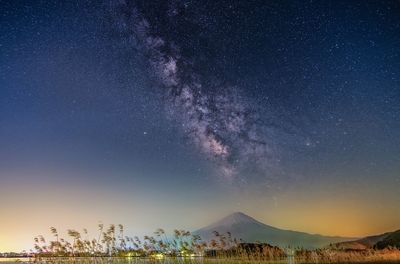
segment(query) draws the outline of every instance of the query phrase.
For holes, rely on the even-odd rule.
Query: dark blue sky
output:
[[[171,198],[171,205],[206,206],[210,198],[218,200],[210,209],[216,216],[218,211],[243,210],[270,219],[265,210],[278,206],[284,211],[284,204],[295,202],[294,197],[302,197],[309,202],[320,198],[329,200],[338,195],[355,200],[358,205],[371,198],[392,208],[399,200],[400,172],[400,1],[143,1],[67,1],[2,1],[0,23],[0,190],[33,183],[56,186],[81,187],[90,192],[95,188],[106,188],[110,193],[130,195],[130,187]],[[385,224],[363,229],[360,233],[386,229],[400,219],[400,213],[392,212]]]

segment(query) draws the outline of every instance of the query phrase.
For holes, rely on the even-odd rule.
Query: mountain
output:
[[[391,246],[391,247],[395,247],[400,248],[400,230],[397,230],[397,231],[389,233],[386,237],[376,243],[375,246],[376,248],[381,249]]]
[[[333,244],[331,247],[337,249],[348,249],[359,250],[371,248],[375,246],[378,242],[382,241],[392,233],[393,232],[389,232],[378,235],[370,236],[369,236],[359,239],[350,241],[346,241]]]
[[[240,212],[236,212],[210,225],[196,231],[193,233],[200,235],[203,240],[210,241],[215,238],[214,231],[224,234],[230,232],[233,238],[240,239],[244,242],[249,243],[259,242],[266,243],[276,246],[284,247],[289,246],[293,247],[314,248],[324,247],[330,244],[350,240],[354,240],[354,238],[337,237],[329,236],[324,236],[316,234],[307,234],[309,233],[281,229],[264,224],[245,214]]]

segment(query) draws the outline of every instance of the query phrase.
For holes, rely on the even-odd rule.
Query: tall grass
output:
[[[377,250],[370,248],[372,249],[360,250],[343,250],[327,249],[305,250],[300,250],[296,251],[295,256],[296,261],[300,263],[364,263],[368,262],[379,263],[388,263],[393,262],[400,263],[400,250],[396,248],[388,248],[381,250]]]
[[[32,251],[34,262],[39,263],[96,263],[102,264],[106,262],[120,263],[152,262],[163,263],[238,263],[242,264],[251,263],[328,263],[372,262],[381,261],[400,261],[400,250],[395,248],[388,248],[381,250],[370,249],[366,250],[341,250],[329,248],[313,250],[295,249],[284,249],[263,243],[257,243],[247,244],[233,237],[229,232],[224,235],[214,231],[214,239],[208,242],[204,241],[198,236],[186,230],[175,230],[169,235],[161,228],[157,229],[152,235],[147,235],[142,238],[126,236],[122,225],[110,225],[106,228],[103,224],[99,224],[97,234],[92,238],[88,238],[88,233],[85,228],[82,232],[72,229],[67,230],[68,238],[62,238],[55,227],[49,228],[53,238],[47,240],[41,235],[34,238],[34,250]]]

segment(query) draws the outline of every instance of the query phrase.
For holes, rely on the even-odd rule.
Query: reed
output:
[[[243,264],[270,263],[359,263],[363,262],[376,263],[400,262],[400,249],[389,247],[384,249],[350,250],[334,249],[330,248],[310,250],[297,248],[293,249],[284,249],[264,243],[246,243],[233,237],[229,232],[224,235],[214,231],[214,239],[208,242],[202,240],[201,237],[186,230],[175,230],[169,235],[161,228],[157,229],[152,235],[147,235],[142,238],[125,236],[123,225],[110,225],[106,227],[102,224],[98,224],[98,233],[95,238],[89,238],[86,228],[82,232],[72,229],[67,230],[68,238],[62,238],[55,227],[49,228],[53,238],[48,241],[41,235],[34,238],[33,263],[51,263],[55,264],[72,263],[80,264],[93,263],[99,264],[108,263],[133,263],[137,264],[152,263],[163,263],[167,264],[178,263],[202,263],[206,264],[233,263]]]

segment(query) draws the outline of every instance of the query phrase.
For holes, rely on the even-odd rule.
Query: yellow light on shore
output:
[[[164,254],[160,253],[156,254],[153,256],[157,259],[161,259],[164,258]]]

